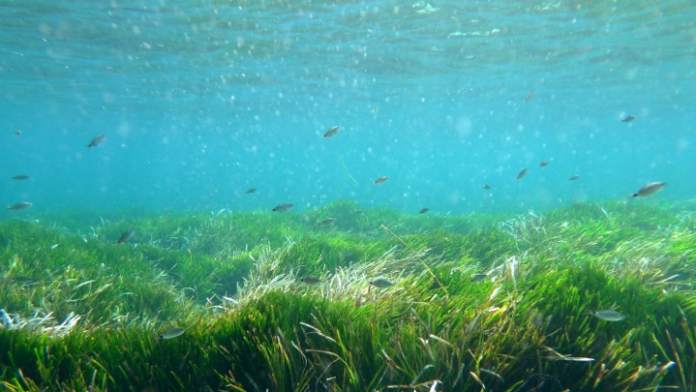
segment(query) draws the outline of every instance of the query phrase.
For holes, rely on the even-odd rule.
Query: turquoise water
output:
[[[348,198],[367,208],[382,206],[415,213],[425,206],[437,214],[549,209],[581,201],[603,201],[625,198],[650,181],[669,182],[664,192],[638,203],[656,203],[694,198],[696,83],[696,3],[691,0],[647,1],[439,1],[425,2],[367,1],[15,1],[5,0],[0,8],[0,184],[0,203],[32,202],[31,210],[0,212],[5,218],[63,209],[269,210],[279,203],[292,203],[301,210]],[[107,141],[95,148],[86,148],[92,137],[107,134]],[[321,137],[332,126],[343,127],[332,139]],[[31,176],[26,182],[9,179],[17,173]],[[388,182],[376,186],[372,181],[386,175]],[[515,180],[521,169],[530,168],[525,178]],[[628,114],[637,117],[633,122],[621,122]]]

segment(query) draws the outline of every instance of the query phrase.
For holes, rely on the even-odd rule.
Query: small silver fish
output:
[[[185,328],[177,327],[173,327],[160,334],[159,337],[161,339],[166,340],[175,338],[183,334],[186,330]]]
[[[632,115],[627,115],[621,122],[627,123],[633,121],[636,117]]]
[[[282,203],[273,208],[272,211],[277,212],[284,212],[289,210],[293,208],[294,206],[293,204],[289,203]]]
[[[308,275],[301,277],[301,281],[307,285],[315,285],[320,283],[321,281],[322,280],[317,277],[309,275]]]
[[[531,89],[527,95],[524,100],[526,102],[530,100],[533,96],[535,91],[534,89]]]
[[[544,167],[548,165],[548,162],[544,161],[541,161],[539,165],[540,167]]]
[[[471,281],[476,283],[484,281],[489,276],[486,274],[480,273],[476,273],[471,276]]]
[[[667,183],[665,182],[654,182],[645,185],[632,195],[632,197],[645,197],[656,194],[663,190]]]
[[[575,181],[580,179],[581,177],[578,175],[574,175],[570,177],[569,180],[571,181]]]
[[[516,180],[522,179],[526,174],[528,170],[528,168],[524,168],[519,172],[517,177]]]
[[[91,142],[86,146],[87,148],[96,147],[106,140],[106,135],[102,134],[93,138]]]
[[[129,241],[134,237],[135,233],[134,231],[130,230],[129,230],[122,233],[117,242],[118,243],[125,243]]]
[[[30,178],[28,175],[16,175],[10,178],[14,179],[12,180],[22,181],[26,180]]]
[[[15,276],[10,278],[11,281],[19,285],[27,285],[34,284],[35,280],[29,277],[25,276]]]
[[[14,210],[18,211],[19,210],[23,210],[28,208],[32,206],[33,204],[29,202],[21,202],[8,206],[7,209],[10,210]]]
[[[333,224],[336,220],[336,218],[330,217],[332,218],[327,218],[321,221],[317,222],[317,225],[321,225],[320,226],[324,225],[328,225]]]
[[[384,176],[382,177],[381,177],[374,181],[375,184],[380,184],[386,182],[388,179],[388,177]]]
[[[256,192],[258,190],[254,188],[249,188],[251,189],[248,189],[244,192],[247,194],[251,194]]]
[[[342,128],[339,126],[336,126],[329,128],[325,134],[324,133],[324,138],[327,138],[335,136],[340,130]]]
[[[394,284],[385,278],[377,278],[369,282],[372,285],[378,288],[383,288],[381,289],[392,287],[393,285]]]
[[[588,314],[596,317],[601,320],[613,322],[617,322],[626,319],[626,316],[616,311],[612,310],[600,310],[598,311],[589,311]]]
[[[490,190],[491,188],[491,186],[487,184],[483,184],[482,186],[481,184],[481,188],[485,190]]]

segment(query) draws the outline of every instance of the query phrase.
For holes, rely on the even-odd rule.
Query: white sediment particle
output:
[[[434,7],[429,3],[428,3],[421,1],[422,2],[413,3],[412,8],[416,9],[416,13],[421,14],[431,14],[436,12],[440,10],[438,9],[440,8]]]
[[[502,31],[498,28],[494,28],[486,31],[476,31],[468,32],[456,31],[449,34],[447,38],[458,37],[482,37],[494,35],[499,33]]]

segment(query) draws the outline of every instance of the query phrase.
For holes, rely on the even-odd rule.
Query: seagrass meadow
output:
[[[576,204],[556,210],[518,215],[408,215],[386,209],[365,210],[346,200],[304,212],[236,212],[155,214],[141,211],[99,214],[82,212],[42,214],[0,221],[0,384],[5,391],[504,391],[693,391],[696,375],[696,308],[693,259],[696,246],[696,203],[652,204],[639,201]],[[627,318],[614,323],[589,314],[599,310],[616,310]],[[160,336],[171,327],[186,328],[185,333],[169,340]],[[368,283],[375,278],[385,278],[394,285],[380,288]],[[130,229],[136,234],[129,242],[118,243],[119,236]],[[319,284],[303,284],[306,275],[318,278]],[[330,217],[336,220],[328,224],[316,224]]]

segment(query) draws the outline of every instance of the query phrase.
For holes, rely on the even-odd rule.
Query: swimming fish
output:
[[[87,148],[96,147],[100,144],[105,141],[106,137],[106,135],[102,134],[93,138],[91,142],[86,146]]]
[[[380,184],[386,182],[388,179],[388,177],[384,176],[382,177],[381,177],[374,181],[375,184]]]
[[[544,167],[548,165],[548,162],[544,161],[541,161],[539,165],[540,167]]]
[[[22,181],[26,180],[30,178],[28,175],[16,175],[10,178],[14,179],[12,180]]]
[[[309,275],[308,275],[301,277],[301,281],[307,285],[315,285],[320,283],[322,281],[317,277]]]
[[[282,203],[273,208],[272,211],[277,212],[284,212],[289,210],[293,208],[294,206],[293,204],[289,203]]]
[[[14,133],[14,135],[18,136],[22,135],[22,131],[20,130],[15,130]]]
[[[571,181],[575,181],[580,179],[581,177],[578,175],[574,175],[570,177],[569,180]]]
[[[626,316],[616,311],[612,310],[600,310],[598,311],[589,311],[588,314],[596,317],[601,320],[613,322],[617,322],[626,319]]]
[[[645,197],[656,194],[663,190],[667,183],[665,182],[654,182],[645,185],[632,195],[632,197]]]
[[[517,180],[518,180],[524,177],[526,174],[528,170],[528,168],[524,168],[524,169],[520,171],[516,179]]]
[[[480,273],[476,273],[471,276],[471,281],[474,282],[481,282],[485,280],[489,276],[486,274]]]
[[[491,188],[491,186],[487,184],[483,184],[482,186],[481,184],[481,188],[485,190],[490,190]]]
[[[175,338],[183,334],[186,330],[185,328],[177,327],[173,327],[160,334],[159,337],[161,339],[166,340]]]
[[[14,210],[18,211],[19,210],[23,210],[28,208],[32,206],[33,204],[29,202],[21,202],[8,206],[7,209],[10,210]]]
[[[256,192],[258,190],[254,188],[250,188],[245,191],[246,194],[251,194]]]
[[[336,218],[330,217],[332,218],[327,218],[321,221],[317,222],[317,225],[328,225],[334,223],[336,220]]]
[[[135,233],[133,230],[129,230],[124,232],[123,232],[117,241],[117,243],[125,243],[129,241],[134,237]]]
[[[372,285],[378,288],[388,288],[394,285],[390,281],[385,278],[377,278],[369,282]]]
[[[419,212],[419,214],[424,214],[430,211],[430,209],[428,208],[422,208]]]
[[[627,123],[633,121],[636,117],[632,115],[627,115],[621,122]]]
[[[335,136],[340,130],[342,128],[339,126],[336,126],[329,128],[325,134],[324,133],[324,138],[327,138]]]
[[[533,96],[535,91],[534,89],[531,89],[525,98],[525,102],[529,101]]]
[[[34,284],[35,280],[29,277],[25,276],[14,276],[10,278],[10,281],[19,285],[27,285]]]

